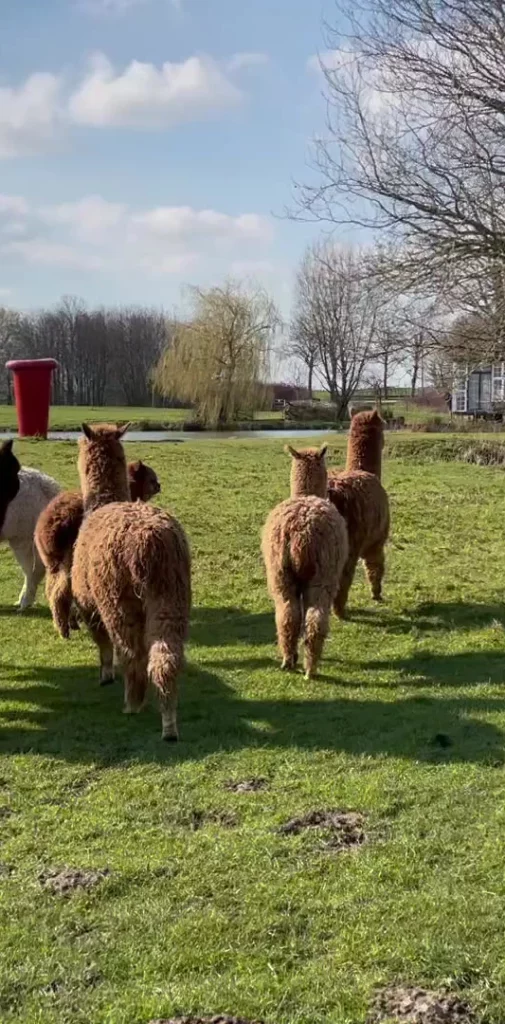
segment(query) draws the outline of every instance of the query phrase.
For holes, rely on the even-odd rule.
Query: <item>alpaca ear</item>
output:
[[[356,414],[356,409],[354,406],[350,405],[348,408],[349,413],[351,420]]]
[[[11,453],[13,447],[14,439],[10,439],[4,442],[3,443],[1,449],[2,453]]]
[[[302,457],[300,453],[290,445],[286,445],[285,448],[286,453],[290,454],[294,459],[301,459]]]
[[[371,420],[375,422],[379,422],[381,418],[377,409],[375,409],[371,417]]]
[[[130,476],[135,476],[139,473],[143,463],[139,460],[129,464],[129,472]]]
[[[92,429],[88,424],[84,423],[81,424],[82,430],[87,439],[90,441],[94,439],[94,433]]]
[[[320,448],[318,454],[318,458],[322,460],[324,457],[328,449],[328,444],[323,444]]]
[[[116,437],[119,441],[127,432],[131,426],[131,421],[122,426],[118,426],[116,430]]]

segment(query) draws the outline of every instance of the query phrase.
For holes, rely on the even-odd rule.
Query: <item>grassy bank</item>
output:
[[[140,456],[157,468],[164,490],[157,500],[181,517],[191,540],[194,563],[194,606],[188,666],[181,684],[180,744],[172,749],[161,744],[159,715],[154,705],[132,720],[121,715],[121,685],[98,688],[95,651],[83,632],[67,644],[55,638],[44,602],[22,619],[11,610],[20,587],[19,572],[8,550],[1,549],[0,610],[2,621],[0,732],[0,1019],[3,1024],[132,1024],[185,1013],[236,1013],[272,1024],[363,1024],[375,989],[395,981],[456,989],[492,1024],[505,1020],[505,890],[504,861],[505,773],[504,620],[503,605],[505,486],[504,471],[445,461],[418,446],[433,439],[390,437],[386,451],[385,479],[392,501],[393,523],[384,606],[373,608],[361,573],[352,592],[350,621],[333,622],[320,677],[311,683],[278,671],[272,614],[259,553],[259,531],[269,509],[288,492],[289,462],[278,440],[128,446],[128,457]],[[286,836],[277,830],[289,818],[336,807],[363,813],[366,842],[340,853],[317,828]],[[76,483],[74,443],[17,444],[24,463],[42,467],[70,486]],[[62,867],[110,871],[95,887],[62,897],[43,884],[48,872]],[[257,791],[235,792],[228,783],[264,779]],[[332,446],[343,463],[343,438]]]

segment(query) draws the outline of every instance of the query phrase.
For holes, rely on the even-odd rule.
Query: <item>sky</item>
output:
[[[322,79],[314,57],[323,48],[322,9],[317,0],[91,0],[2,0],[0,18],[0,303],[25,310],[55,303],[63,295],[77,295],[89,305],[126,303],[162,306],[169,311],[178,306],[184,284],[212,286],[231,276],[255,280],[269,289],[285,315],[289,314],[295,268],[307,243],[317,236],[318,227],[287,220],[283,211],[293,200],[293,180],[307,180],[310,140],[324,122]]]

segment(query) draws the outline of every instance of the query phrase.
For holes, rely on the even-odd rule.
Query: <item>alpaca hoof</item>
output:
[[[335,608],[335,614],[337,618],[341,621],[346,621],[348,618],[348,613],[346,609],[339,609]]]
[[[178,732],[169,731],[171,732],[162,732],[162,740],[165,742],[177,742],[179,738]]]
[[[100,676],[100,681],[99,683],[100,687],[107,686],[115,682],[115,677],[113,673],[107,673],[106,675]]]
[[[123,713],[127,715],[139,714],[143,707],[143,703],[137,704],[129,703],[125,703],[123,709]]]
[[[280,667],[282,671],[295,671],[296,669],[297,659],[290,659],[284,658],[282,662]]]
[[[378,595],[371,595],[373,596],[373,600],[377,603],[383,603],[383,598],[381,594],[376,594]]]

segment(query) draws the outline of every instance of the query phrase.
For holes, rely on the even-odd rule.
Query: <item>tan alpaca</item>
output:
[[[262,548],[266,569],[269,591],[274,601],[278,643],[282,657],[282,669],[294,669],[297,663],[299,636],[304,632],[306,678],[310,678],[316,671],[328,630],[331,608],[336,596],[348,552],[347,530],[343,518],[325,497],[327,492],[326,447],[297,451],[289,445],[288,450],[292,456],[291,475],[291,497],[278,505],[269,514],[263,531]]]
[[[100,650],[100,681],[104,684],[113,678],[113,651],[122,662],[125,678],[125,712],[139,711],[144,701],[149,678],[158,691],[162,717],[162,737],[167,740],[177,740],[177,676],[183,664],[191,601],[190,554],[184,531],[175,518],[159,509],[139,502],[130,503],[125,455],[121,440],[126,428],[82,425],[85,436],[80,442],[78,462],[85,516],[75,545],[72,572],[72,591],[80,612]]]
[[[349,541],[349,555],[343,571],[334,609],[339,618],[345,618],[348,596],[359,559],[363,559],[374,601],[382,601],[382,585],[385,569],[384,549],[389,535],[390,521],[388,496],[380,481],[382,454],[384,443],[384,422],[376,411],[367,411],[353,415],[348,442],[346,468],[345,472],[331,471],[328,480],[328,497],[346,521]]]
[[[71,629],[78,629],[78,623],[72,607],[71,573],[73,550],[84,515],[84,506],[81,491],[61,491],[44,509],[37,520],[34,537],[37,550],[42,563],[46,571],[46,594],[56,629],[65,640],[69,638]],[[148,501],[151,497],[160,492],[160,486],[155,471],[140,461],[128,463],[128,475],[131,501],[139,500]]]

